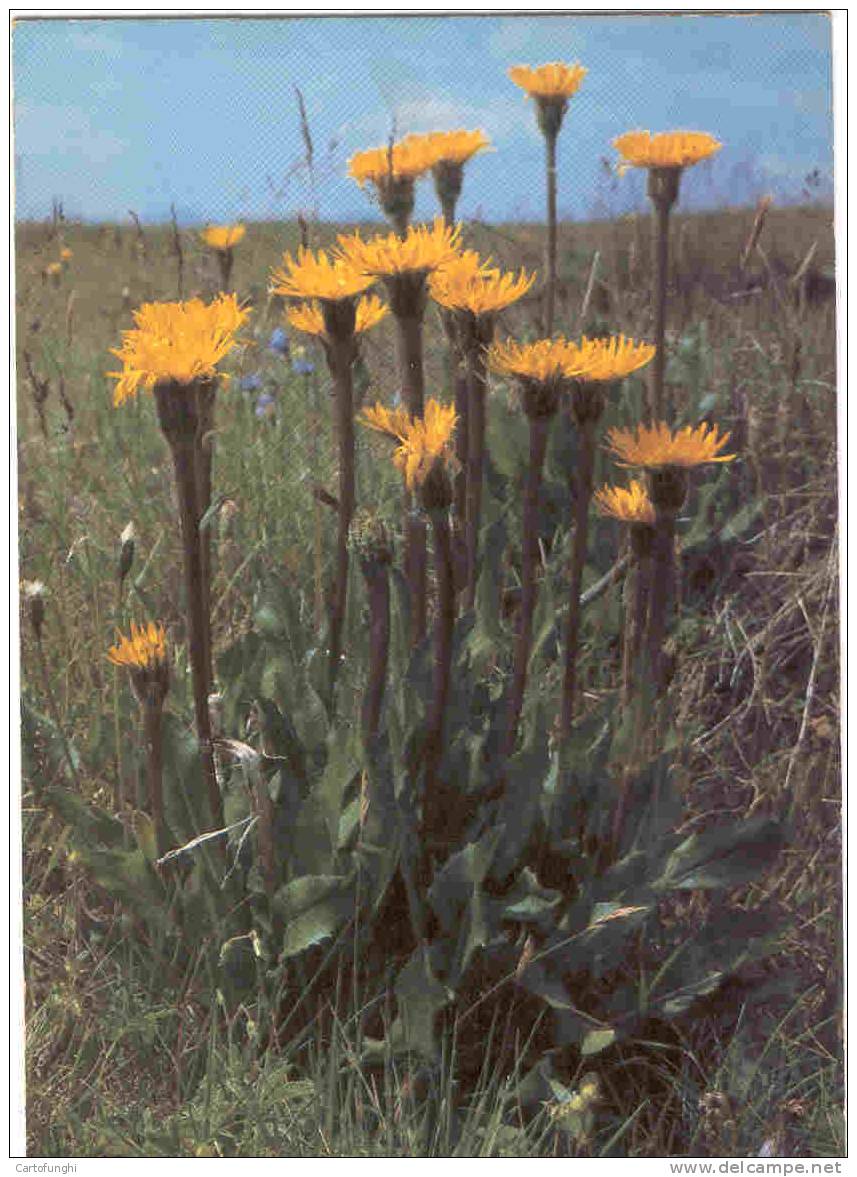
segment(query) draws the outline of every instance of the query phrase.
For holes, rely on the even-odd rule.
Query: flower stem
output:
[[[331,605],[329,653],[329,690],[332,698],[341,658],[348,576],[348,535],[355,504],[355,472],[352,362],[353,338],[331,341],[331,369],[334,387],[334,402],[339,464],[338,518],[334,588]]]
[[[199,517],[200,521],[211,506],[212,484],[214,406],[215,386],[201,384],[197,386],[198,410],[198,426],[196,435],[194,464],[196,473]],[[205,662],[207,678],[206,692],[210,693],[213,688],[213,669],[211,617],[212,540],[210,524],[204,531],[200,531],[200,554],[202,578],[204,633],[205,643]]]
[[[586,420],[579,425],[580,448],[575,505],[574,531],[569,573],[569,603],[566,627],[564,676],[560,718],[559,739],[563,743],[570,734],[573,723],[579,644],[581,607],[580,602],[582,579],[587,547],[589,506],[592,493],[595,452],[595,438],[596,420]]]
[[[544,134],[546,151],[547,219],[546,276],[544,326],[544,334],[548,337],[552,336],[554,326],[557,274],[557,182],[556,149],[558,130],[546,129]]]
[[[223,825],[222,800],[215,775],[208,703],[208,680],[205,606],[199,525],[198,480],[196,469],[196,409],[190,404],[194,391],[156,385],[155,389],[159,418],[172,452],[179,508],[181,533],[184,551],[184,569],[187,606],[188,649],[191,669],[195,722],[204,778],[208,792],[213,821],[218,829]]]
[[[411,599],[411,638],[414,645],[421,643],[426,633],[427,587],[426,525],[414,511],[410,494],[405,491],[405,572]],[[422,313],[414,315],[396,315],[399,370],[402,383],[402,398],[412,418],[422,418],[424,411],[424,390]]]
[[[224,293],[228,293],[230,289],[231,274],[233,266],[234,256],[232,247],[217,251],[221,282],[221,288]]]
[[[466,534],[467,577],[465,597],[465,608],[474,608],[478,575],[478,549],[480,528],[485,445],[487,381],[485,355],[481,340],[475,339],[469,347],[467,355],[468,417],[467,433]]]
[[[385,563],[376,560],[363,562],[363,572],[366,583],[369,602],[369,673],[362,704],[361,719],[364,741],[368,745],[377,734],[379,725],[387,672],[390,634],[390,595],[388,569]]]
[[[437,607],[434,626],[434,665],[432,698],[430,707],[424,757],[425,776],[424,809],[425,843],[430,844],[443,842],[446,812],[442,792],[437,786],[436,777],[442,754],[443,726],[449,693],[455,613],[455,592],[451,537],[447,513],[444,509],[431,512],[437,582]]]
[[[648,626],[648,657],[657,693],[662,694],[667,686],[667,664],[663,647],[675,601],[675,562],[674,553],[676,512],[658,508],[652,552],[652,587],[657,590],[651,592]]]
[[[145,700],[142,707],[146,750],[148,798],[152,818],[155,829],[157,851],[159,858],[167,852],[163,791],[163,739],[162,728],[163,706],[161,701],[157,699]]]
[[[522,593],[519,623],[515,646],[513,675],[506,734],[506,754],[511,755],[515,747],[525,692],[532,634],[533,619],[537,597],[536,573],[539,559],[538,530],[539,501],[544,463],[551,418],[531,416],[529,420],[529,434],[530,440],[529,463],[523,503],[522,534]]]
[[[628,539],[631,551],[631,561],[629,565],[625,587],[625,630],[623,652],[621,698],[623,706],[629,706],[640,669],[639,664],[649,605],[650,573],[650,560],[652,541],[652,528],[646,524],[631,524]]]
[[[655,167],[648,170],[648,194],[653,207],[652,234],[652,301],[653,305],[655,354],[650,369],[647,408],[648,424],[663,419],[665,408],[664,380],[666,357],[664,346],[665,335],[668,270],[669,221],[671,210],[678,197],[681,175],[681,167]]]

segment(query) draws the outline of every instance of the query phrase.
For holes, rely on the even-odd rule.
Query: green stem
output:
[[[157,853],[159,858],[167,852],[163,789],[163,772],[162,703],[157,699],[143,702],[144,735],[146,747],[148,799],[156,836]]]
[[[670,204],[663,200],[655,200],[653,204],[654,210],[652,230],[653,279],[652,294],[654,325],[654,343],[656,350],[650,366],[650,379],[648,387],[647,424],[663,419],[665,407],[664,399],[666,306],[667,296],[669,226]]]
[[[447,815],[442,792],[438,787],[436,778],[442,755],[444,721],[450,688],[455,609],[455,590],[451,538],[447,513],[444,509],[431,512],[437,582],[437,606],[434,631],[434,662],[433,687],[424,756],[425,775],[424,808],[425,842],[439,849],[444,845]]]
[[[352,367],[353,337],[331,341],[331,366],[334,388],[335,415],[339,463],[339,481],[337,538],[334,588],[331,606],[329,653],[329,677],[331,700],[338,673],[342,651],[348,577],[348,536],[355,505],[355,452]]]
[[[412,644],[422,643],[426,633],[427,593],[427,540],[425,523],[414,511],[410,494],[405,491],[405,572],[411,599]],[[422,313],[410,315],[397,314],[397,348],[403,401],[412,418],[422,418],[424,411],[424,387]]]

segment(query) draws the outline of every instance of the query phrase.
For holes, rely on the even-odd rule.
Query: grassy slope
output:
[[[832,229],[829,211],[773,211],[762,240],[775,282],[757,257],[744,275],[736,263],[753,217],[751,211],[676,218],[671,323],[678,381],[696,379],[719,398],[718,420],[737,432],[748,496],[762,496],[762,517],[736,565],[688,569],[704,603],[693,623],[695,656],[683,663],[677,696],[689,722],[705,724],[687,773],[689,817],[766,806],[796,818],[792,844],[768,890],[789,918],[789,967],[797,981],[782,1025],[697,1025],[683,1050],[615,1095],[612,1124],[629,1123],[617,1148],[621,1155],[662,1155],[677,1150],[741,1156],[773,1136],[788,1150],[835,1156],[840,1148],[838,1112],[839,789],[835,569],[835,391],[833,302],[810,297],[795,304],[788,281],[814,242],[813,274],[832,265]],[[137,530],[137,592],[180,635],[180,571],[164,447],[145,396],[116,411],[109,405],[108,354],[139,301],[177,296],[177,268],[169,231],[68,227],[63,238],[75,255],[57,286],[40,275],[60,246],[43,225],[20,227],[17,258],[18,410],[21,577],[47,583],[46,667],[63,723],[81,748],[87,792],[109,798],[135,721],[130,699],[102,657],[116,621],[115,565],[118,534],[131,518]],[[121,959],[99,952],[99,902],[66,859],[55,826],[33,803],[24,780],[30,1139],[35,1155],[223,1151],[255,1155],[405,1155],[450,1147],[439,1126],[425,1128],[396,1083],[375,1102],[353,1067],[319,1054],[308,1068],[324,1098],[309,1100],[288,1083],[290,1058],[263,1059],[264,1085],[247,1087],[248,1060],[226,1042],[211,1042],[204,1010],[182,1005],[128,948]],[[265,295],[269,266],[298,239],[295,225],[252,225],[235,259],[234,286],[254,302],[253,335],[235,374],[259,372],[280,402],[276,420],[259,419],[236,383],[219,398],[217,484],[238,509],[219,530],[215,621],[222,641],[246,624],[250,589],[261,568],[278,569],[312,609],[315,521],[311,485],[333,485],[325,380],[297,376],[264,346],[280,312]],[[647,221],[563,227],[559,326],[570,334],[602,327],[646,335]],[[527,226],[473,227],[468,241],[508,266],[540,264],[540,231]],[[501,1140],[488,1108],[497,1093],[490,1091],[461,1148],[552,1152],[556,1134]],[[389,326],[383,325],[365,343],[372,395],[389,396],[395,385]],[[193,236],[184,233],[184,293],[210,293],[216,276]],[[23,632],[22,683],[45,705],[39,666],[27,626]],[[436,322],[428,355],[429,388],[443,387],[443,354]],[[42,426],[23,358],[28,353],[37,377],[51,383]],[[537,301],[509,313],[502,330],[537,329]],[[185,1100],[210,1051],[216,1092]],[[381,478],[365,444],[360,469],[363,494]],[[579,316],[595,250],[599,258],[585,322]],[[373,1117],[384,1126],[370,1137],[365,1126]],[[322,225],[319,244],[334,236]]]

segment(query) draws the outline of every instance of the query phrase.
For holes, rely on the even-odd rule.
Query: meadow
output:
[[[832,211],[816,206],[683,214],[679,205],[670,220],[663,386],[676,422],[717,424],[737,459],[691,473],[689,496],[672,515],[676,599],[651,663],[627,669],[634,564],[622,524],[580,499],[585,430],[564,402],[554,416],[535,498],[524,381],[490,375],[478,563],[468,603],[460,565],[442,554],[459,469],[448,454],[449,499],[427,501],[424,480],[410,487],[430,524],[425,631],[414,639],[414,588],[401,556],[418,532],[386,439],[358,426],[353,444],[356,494],[337,669],[330,671],[342,493],[333,344],[293,329],[270,275],[284,253],[328,249],[357,228],[369,240],[380,226],[251,222],[233,251],[227,282],[249,314],[226,361],[212,428],[213,488],[200,531],[211,543],[209,614],[217,700],[214,755],[227,836],[199,842],[212,823],[192,727],[194,687],[179,497],[150,391],[113,406],[113,355],[141,303],[218,295],[225,272],[196,229],[148,225],[18,224],[15,241],[20,581],[45,587],[22,595],[21,654],[28,1153],[61,1156],[814,1156],[842,1156],[841,908],[835,322]],[[554,311],[537,283],[496,316],[495,338],[534,341],[557,331],[567,336],[653,338],[649,215],[559,227]],[[147,708],[106,652],[131,623],[163,623],[172,667],[161,735],[165,818],[153,814]],[[351,367],[358,423],[374,402],[395,406],[404,384],[398,323],[392,314],[361,336]],[[541,273],[546,243],[543,226],[464,223],[462,243],[503,271]],[[635,425],[645,409],[646,368],[610,385],[589,488],[622,481],[602,433]],[[559,722],[569,578],[583,502],[589,541],[582,552],[576,702],[570,733]],[[451,404],[459,376],[444,308],[429,300],[423,326],[425,395]],[[519,734],[506,723],[524,615],[531,608]],[[439,728],[431,711],[446,666]]]

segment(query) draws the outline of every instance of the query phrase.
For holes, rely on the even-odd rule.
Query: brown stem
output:
[[[663,419],[664,411],[665,337],[668,260],[669,222],[671,204],[663,199],[653,200],[654,210],[652,232],[653,275],[652,296],[654,323],[654,343],[656,350],[650,366],[650,379],[648,387],[647,423]]]
[[[667,684],[667,664],[663,648],[673,610],[675,598],[675,562],[674,555],[675,533],[675,511],[659,509],[654,536],[652,558],[652,586],[649,611],[648,642],[648,657],[657,694],[663,694]]]
[[[557,273],[557,180],[556,153],[557,133],[547,130],[545,134],[547,193],[547,237],[546,258],[545,321],[544,334],[549,338],[552,334],[554,326]]]
[[[220,271],[221,283],[221,288],[224,293],[229,291],[234,258],[233,249],[229,248],[224,250],[218,250],[217,254]]]
[[[476,341],[468,350],[467,359],[468,403],[468,439],[466,493],[466,539],[467,579],[465,597],[465,608],[474,608],[478,575],[478,552],[481,511],[485,445],[487,384],[485,354],[480,342]]]
[[[148,796],[151,815],[155,829],[158,858],[167,852],[163,791],[163,777],[162,702],[158,700],[150,700],[143,703],[144,734],[146,747]]]
[[[592,491],[595,451],[595,438],[596,420],[586,420],[579,427],[580,448],[574,517],[574,531],[569,572],[569,601],[565,645],[565,664],[559,734],[560,741],[564,742],[570,734],[573,724],[581,612],[580,601],[582,580],[587,548],[589,507]]]
[[[628,541],[631,551],[631,560],[628,570],[625,588],[625,632],[623,654],[621,700],[624,707],[629,705],[640,670],[639,663],[642,646],[643,635],[646,629],[649,603],[650,572],[649,568],[652,534],[652,530],[647,524],[632,524],[629,531]]]
[[[188,645],[193,691],[195,722],[204,776],[214,823],[217,828],[223,827],[222,801],[215,774],[208,705],[208,672],[206,660],[206,623],[199,525],[200,515],[198,505],[195,459],[196,449],[193,435],[178,436],[167,434],[171,446],[178,497],[181,529],[184,551],[184,569],[187,604]],[[166,396],[177,395],[167,391]]]
[[[414,645],[421,643],[426,635],[427,582],[426,525],[413,511],[411,496],[405,492],[405,572],[411,598],[411,637]],[[397,350],[403,401],[412,418],[422,418],[424,410],[424,382],[422,326],[422,310],[417,314],[396,314],[397,332]]]
[[[369,601],[369,670],[367,684],[362,703],[361,720],[364,740],[368,745],[375,736],[378,730],[386,679],[390,636],[390,598],[388,569],[385,563],[375,560],[363,562],[363,570]]]
[[[334,405],[339,461],[339,480],[337,538],[334,587],[331,605],[329,653],[329,690],[332,698],[341,658],[348,576],[348,535],[355,504],[355,473],[352,363],[353,353],[353,337],[331,340],[330,359],[334,390]]]
[[[449,692],[455,615],[455,593],[451,538],[447,511],[437,510],[431,514],[437,582],[437,606],[434,628],[434,666],[432,699],[429,714],[424,757],[425,773],[424,813],[426,843],[441,841],[446,822],[441,790],[437,788],[436,777],[442,754],[443,727]]]
[[[274,894],[277,880],[276,871],[276,849],[274,837],[274,808],[271,798],[267,781],[263,772],[257,769],[253,800],[258,819],[257,830],[261,870],[266,894],[270,896]]]
[[[505,753],[511,755],[516,745],[518,728],[525,693],[534,614],[538,592],[536,577],[539,559],[538,531],[539,499],[551,417],[529,417],[530,446],[528,471],[524,495],[522,525],[522,591],[520,615],[515,647],[513,676],[508,712]]]
[[[212,487],[214,406],[214,385],[200,385],[197,392],[198,400],[198,426],[196,440],[195,469],[196,473],[199,516],[201,520],[211,505]],[[200,555],[202,575],[203,615],[205,630],[205,660],[207,679],[206,693],[213,691],[213,665],[211,621],[212,537],[210,524],[200,532]]]

